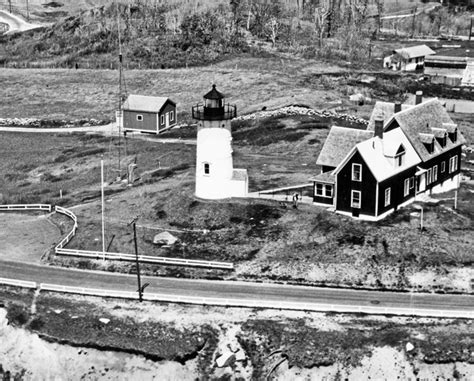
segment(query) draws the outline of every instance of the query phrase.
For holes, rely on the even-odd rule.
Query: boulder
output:
[[[216,359],[216,363],[219,368],[225,367],[230,365],[234,362],[235,362],[236,357],[234,353],[233,353],[229,350],[228,350],[225,352],[220,356]]]
[[[178,241],[178,238],[177,238],[168,232],[165,231],[154,236],[153,243],[160,246],[168,246],[172,245]]]

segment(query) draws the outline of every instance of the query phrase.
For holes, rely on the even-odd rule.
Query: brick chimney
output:
[[[383,135],[384,119],[380,116],[378,117],[376,117],[375,122],[374,133],[374,137],[378,137],[381,139],[383,139]]]
[[[416,91],[415,98],[415,105],[421,104],[423,99],[423,93],[420,89],[419,91]]]
[[[402,110],[402,106],[401,103],[398,102],[394,104],[394,113],[397,113],[401,111]]]

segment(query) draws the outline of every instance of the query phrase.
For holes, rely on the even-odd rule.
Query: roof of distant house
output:
[[[434,51],[426,45],[422,44],[424,45],[410,46],[412,47],[402,48],[394,50],[394,53],[398,54],[404,58],[407,59],[419,57],[422,57],[435,54],[435,51]]]
[[[397,123],[408,138],[422,160],[426,161],[444,151],[450,150],[454,147],[465,143],[466,141],[459,130],[455,143],[448,139],[445,147],[441,147],[438,142],[434,139],[434,150],[431,154],[423,144],[429,134],[434,137],[434,132],[438,129],[444,129],[448,132],[455,130],[456,126],[439,100],[435,98],[417,105],[393,115],[393,120]],[[387,126],[392,123],[391,121]]]
[[[395,103],[381,101],[377,101],[375,104],[368,123],[367,130],[373,131],[375,127],[375,119],[380,118],[384,119],[384,123],[388,122],[394,113]],[[413,105],[405,104],[401,104],[401,110],[405,110],[414,106]]]
[[[372,137],[373,135],[373,131],[362,130],[337,126],[333,126],[330,131],[317,160],[316,164],[324,166],[337,167],[339,164],[356,144]]]
[[[165,104],[168,100],[174,104],[176,103],[166,97],[159,97],[138,95],[130,94],[124,103],[122,107],[123,110],[137,111],[150,112],[156,113],[161,111]]]

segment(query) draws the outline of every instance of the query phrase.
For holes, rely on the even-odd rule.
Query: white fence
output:
[[[37,287],[37,283],[35,282],[25,281],[13,279],[5,278],[0,278],[0,284],[7,285],[15,286],[19,287],[36,289]]]
[[[73,220],[73,226],[71,230],[55,247],[55,254],[58,255],[79,257],[97,259],[117,260],[126,261],[136,261],[136,256],[132,254],[122,253],[114,253],[98,251],[94,251],[70,249],[64,248],[72,239],[75,235],[78,227],[77,218],[74,213],[67,209],[59,206],[54,207],[55,212],[65,215]],[[145,255],[139,255],[139,261],[145,263],[167,265],[187,266],[218,269],[227,270],[233,270],[234,266],[233,263],[225,262],[213,261],[195,260],[179,258],[160,257]],[[43,210],[51,212],[53,208],[51,205],[41,204],[19,205],[0,205],[0,210]]]
[[[255,299],[241,299],[210,297],[203,297],[168,294],[144,293],[143,299],[149,301],[206,305],[234,307],[278,309],[321,312],[352,313],[357,313],[385,315],[431,317],[446,318],[459,318],[474,319],[474,311],[446,310],[438,310],[414,308],[391,307],[375,306],[362,306],[337,304],[302,303],[296,302],[263,300]],[[40,291],[46,291],[68,293],[93,296],[132,299],[138,299],[138,292],[98,289],[68,286],[45,283],[41,283],[39,286]],[[38,288],[38,283],[12,279],[0,278],[0,284],[28,288]]]
[[[43,204],[13,204],[11,205],[0,205],[0,211],[21,210],[41,210],[51,212],[52,208],[51,205]]]

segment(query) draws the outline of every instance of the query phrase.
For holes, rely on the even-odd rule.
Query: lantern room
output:
[[[216,85],[213,85],[211,90],[203,96],[204,101],[192,107],[192,115],[194,119],[201,120],[213,121],[218,120],[229,120],[235,118],[237,114],[237,110],[236,106],[231,104],[225,103],[225,95],[220,92],[216,89]]]

